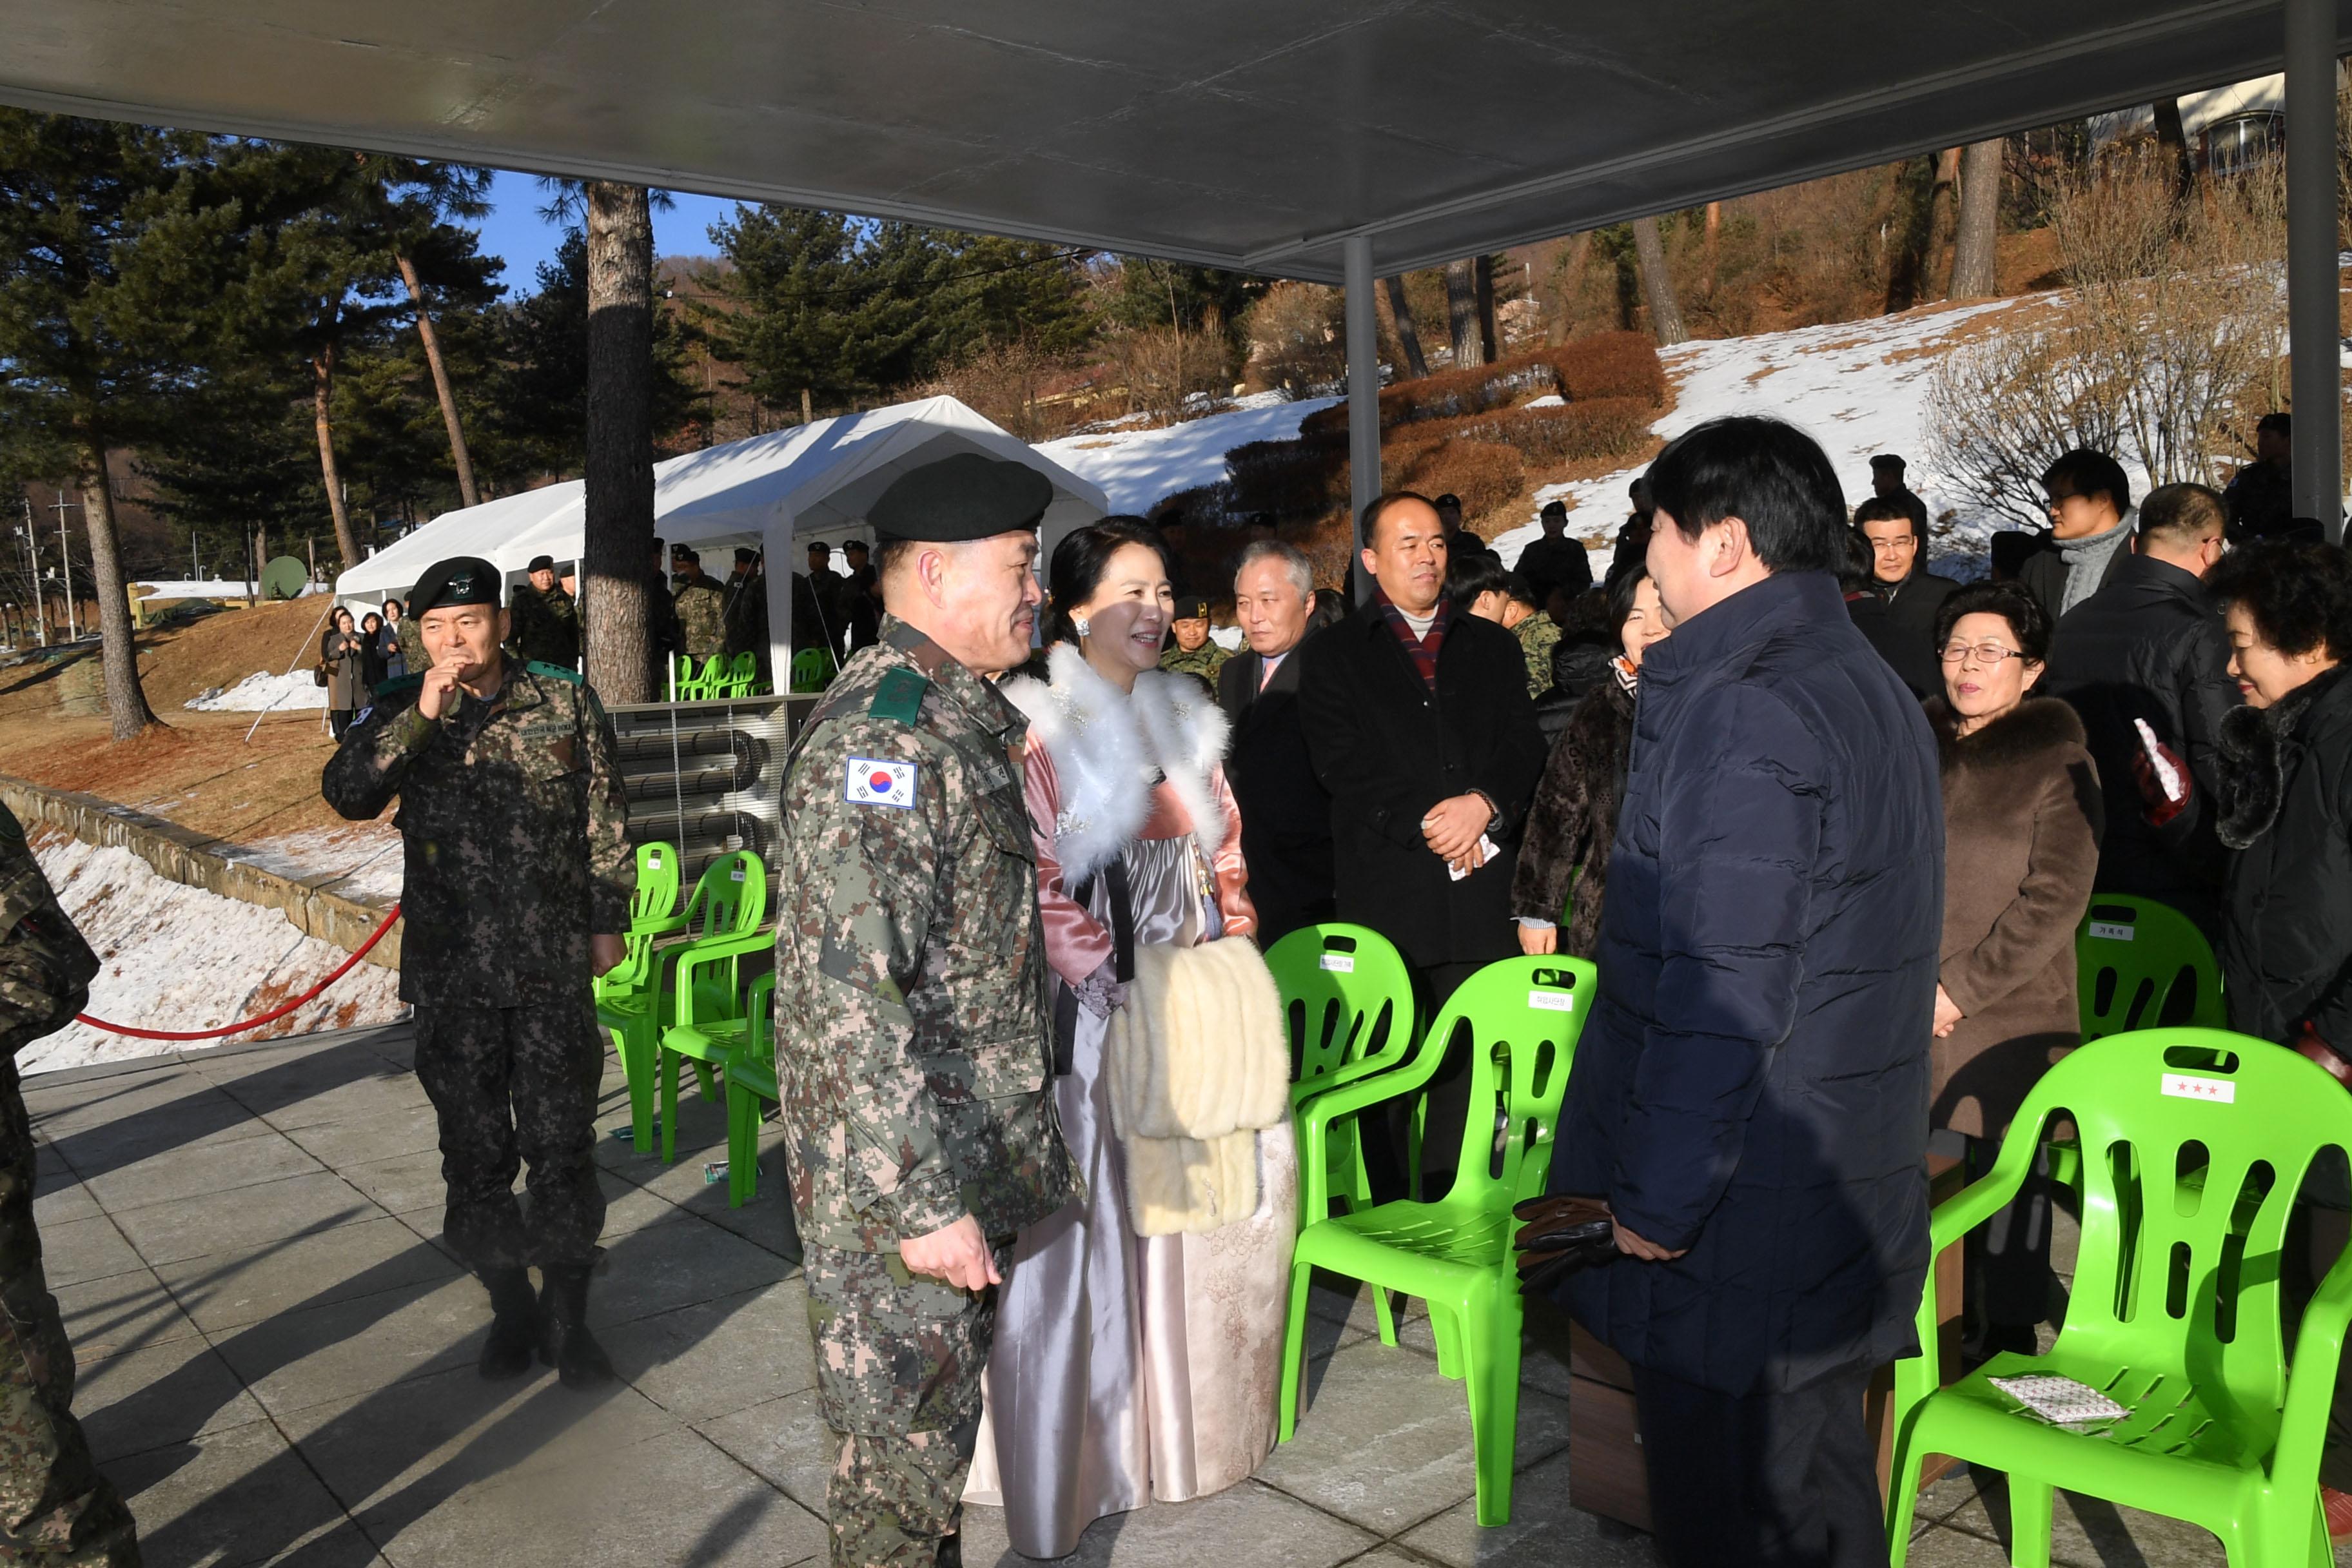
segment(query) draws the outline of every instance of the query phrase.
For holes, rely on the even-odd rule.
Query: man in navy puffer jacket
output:
[[[1559,1131],[1552,1189],[1607,1199],[1624,1258],[1570,1279],[1563,1302],[1633,1365],[1660,1548],[1676,1564],[1884,1564],[1887,1554],[1863,1398],[1873,1369],[1908,1351],[1928,1258],[1926,1177],[1930,1037],[1941,919],[1944,839],[1935,743],[1918,704],[1850,622],[1834,574],[1844,559],[1844,505],[1830,463],[1811,438],[1776,420],[1741,416],[1703,425],[1668,445],[1647,473],[1657,512],[1647,563],[1675,632],[1647,657],[1598,945],[1600,993],[1579,1048]]]

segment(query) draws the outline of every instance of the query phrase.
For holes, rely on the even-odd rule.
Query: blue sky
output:
[[[561,226],[541,220],[537,210],[550,199],[532,175],[498,170],[494,175],[491,195],[493,212],[479,224],[481,252],[501,258],[507,264],[501,280],[512,293],[529,293],[534,289],[537,265],[552,259],[563,236]],[[673,192],[674,206],[653,212],[656,256],[715,254],[706,232],[711,223],[730,216],[736,204],[730,200]]]

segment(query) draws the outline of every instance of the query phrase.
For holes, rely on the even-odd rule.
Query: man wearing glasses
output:
[[[2107,584],[2128,554],[2134,515],[2128,478],[2113,458],[2087,448],[2065,452],[2047,468],[2040,480],[2046,492],[2053,532],[2019,570],[2019,580],[2033,594],[2053,625]]]

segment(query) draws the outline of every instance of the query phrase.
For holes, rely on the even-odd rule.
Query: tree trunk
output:
[[[1688,338],[1667,267],[1656,218],[1644,217],[1634,220],[1632,226],[1640,286],[1650,313],[1654,335],[1661,348],[1685,342]]]
[[[1418,335],[1417,325],[1409,302],[1402,275],[1392,275],[1384,280],[1384,287],[1390,306],[1393,327],[1408,375],[1412,378],[1424,378],[1429,373]]]
[[[2177,195],[2184,199],[2194,186],[2195,174],[2192,152],[2189,143],[2177,98],[2168,97],[2156,100],[2153,107],[2156,133],[2158,143],[2173,154]]]
[[[1579,300],[1593,234],[1589,229],[1570,237],[1565,254],[1553,271],[1559,282],[1555,309],[1547,314],[1546,335],[1548,343],[1556,346],[1566,342]]]
[[[314,422],[323,479],[340,552],[346,570],[354,569],[362,559],[348,513],[335,457],[331,404],[335,358],[335,347],[331,341],[323,345],[310,362],[313,372]]]
[[[1705,263],[1703,279],[1703,293],[1711,297],[1717,286],[1719,236],[1722,215],[1722,203],[1718,200],[1706,204],[1703,233]]]
[[[131,740],[147,728],[159,724],[143,693],[137,668],[133,623],[121,568],[108,469],[109,454],[103,440],[92,439],[85,448],[79,480],[91,557],[100,627],[103,682],[113,742]]]
[[[454,393],[432,320],[412,258],[403,254],[395,258],[403,279],[415,308],[416,325],[445,421],[462,502],[468,507],[479,504],[479,497]]]
[[[1465,259],[1447,264],[1444,272],[1447,297],[1450,339],[1454,369],[1475,366],[1484,363],[1477,328],[1476,289],[1474,262]]]
[[[1958,300],[1992,296],[1997,292],[1996,268],[1998,225],[2004,141],[1995,138],[1969,144],[1962,153],[1954,261],[1948,299]]]
[[[640,186],[591,181],[585,187],[588,305],[587,414],[583,563],[586,681],[609,703],[656,700],[650,636],[654,506],[650,431],[652,236],[647,192]]]
[[[1474,258],[1473,268],[1478,328],[1484,363],[1492,363],[1500,359],[1500,342],[1496,325],[1492,257],[1482,255]]]

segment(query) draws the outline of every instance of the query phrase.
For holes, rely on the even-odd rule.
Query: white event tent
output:
[[[941,395],[754,437],[655,464],[656,535],[705,552],[746,544],[766,550],[772,656],[778,672],[790,666],[791,571],[801,564],[795,542],[866,537],[865,511],[896,478],[911,468],[966,450],[1024,464],[1047,476],[1055,490],[1041,529],[1045,554],[1069,531],[1101,517],[1108,508],[1103,491],[951,397]],[[490,560],[514,583],[535,555],[576,562],[583,546],[583,484],[574,479],[444,513],[341,574],[334,584],[337,597],[356,606],[405,595],[428,566],[450,556],[473,555]],[[706,563],[712,576],[724,578],[730,562]]]

